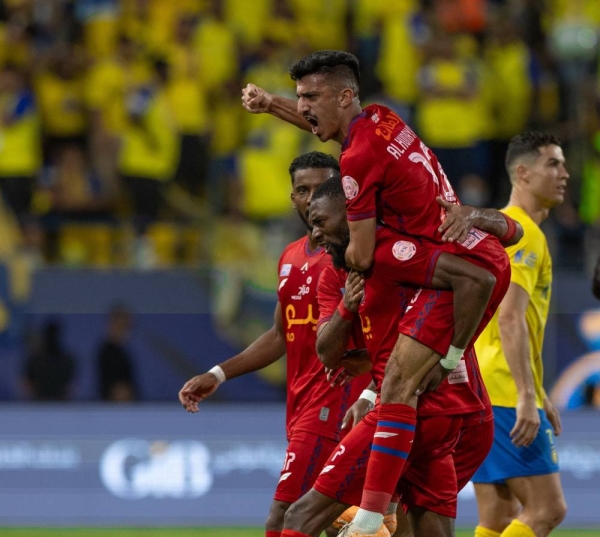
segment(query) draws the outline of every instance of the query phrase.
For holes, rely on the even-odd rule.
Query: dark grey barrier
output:
[[[205,404],[198,415],[189,415],[174,404],[131,407],[74,405],[44,406],[4,405],[0,412],[0,518],[3,526],[41,525],[62,526],[146,526],[263,525],[285,452],[284,409],[282,405],[227,405]],[[570,512],[565,527],[600,527],[600,413],[570,413],[563,416],[565,431],[557,443]],[[458,526],[473,525],[476,521],[476,507],[471,487],[461,493]]]

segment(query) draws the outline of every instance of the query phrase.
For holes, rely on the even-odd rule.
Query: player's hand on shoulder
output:
[[[473,207],[451,203],[438,196],[436,200],[440,206],[446,210],[446,216],[438,230],[442,235],[442,240],[448,242],[462,242],[467,239],[468,234],[473,227],[477,214],[477,210]]]
[[[551,425],[552,425],[554,434],[558,437],[562,432],[562,424],[559,411],[557,407],[546,397],[544,400],[544,410]]]
[[[436,390],[440,385],[448,376],[452,371],[443,367],[440,362],[437,362],[421,381],[415,393],[418,396],[427,391],[431,392]]]
[[[268,113],[273,99],[273,96],[262,88],[250,83],[242,90],[242,105],[245,110],[253,114]]]
[[[364,278],[360,273],[353,270],[348,275],[345,286],[344,297],[344,305],[349,311],[356,312],[364,296]]]
[[[517,404],[516,411],[516,421],[514,426],[510,433],[513,444],[518,447],[528,447],[535,439],[538,433],[540,425],[540,416],[535,401],[535,397],[527,397],[529,398],[520,397]]]
[[[211,373],[206,373],[198,375],[187,381],[179,392],[179,399],[184,408],[189,412],[198,412],[199,408],[199,403],[214,393],[219,385],[218,379]]]

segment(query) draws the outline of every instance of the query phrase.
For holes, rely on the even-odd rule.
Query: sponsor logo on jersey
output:
[[[292,264],[283,264],[281,267],[280,273],[279,275],[280,277],[285,276],[289,276],[290,272],[291,272]]]
[[[320,421],[327,421],[329,416],[330,410],[330,409],[326,407],[322,407],[320,411],[319,418]]]
[[[359,186],[356,180],[349,176],[344,176],[342,179],[342,183],[345,195],[348,200],[354,199],[358,194],[359,190]]]
[[[476,228],[472,228],[469,232],[466,239],[459,244],[464,247],[471,250],[489,235],[487,233]]]
[[[390,141],[392,135],[394,130],[401,120],[396,114],[390,111],[386,115],[383,121],[379,125],[375,132],[378,136],[382,136],[386,141]]]
[[[461,359],[459,363],[454,370],[453,369],[448,378],[448,383],[451,384],[465,383],[469,382],[469,379],[466,364],[464,360],[465,359]]]
[[[379,123],[380,119],[378,114],[376,113],[375,113],[371,116],[371,120],[375,123]]]
[[[332,470],[335,466],[336,465],[325,465],[320,473],[321,474],[327,473]]]
[[[412,242],[406,241],[397,241],[392,248],[392,252],[395,258],[400,261],[404,261],[408,260],[412,258],[416,252],[416,246]]]
[[[284,280],[283,278],[279,285],[278,290],[281,290],[288,280],[288,278],[284,278]]]

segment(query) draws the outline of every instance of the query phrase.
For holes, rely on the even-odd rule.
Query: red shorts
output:
[[[441,355],[445,355],[451,343],[454,332],[454,294],[450,291],[438,291],[421,288],[409,303],[410,308],[404,314],[399,324],[399,332],[418,341]],[[495,313],[508,289],[511,275],[510,269],[494,274],[497,280],[484,315],[472,341],[474,341],[487,325]]]
[[[452,452],[458,439],[462,420],[461,416],[431,416],[418,419],[414,442],[399,487],[402,502],[406,510],[418,506],[445,516],[455,517],[457,489]],[[377,426],[377,414],[376,409],[367,414],[359,424],[355,426],[333,452],[314,485],[315,490],[341,503],[349,505],[360,505],[372,440]]]
[[[396,285],[411,285],[424,288],[430,287],[439,256],[443,253],[450,253],[489,271],[496,277],[496,283],[483,318],[476,333],[476,337],[484,329],[497,309],[510,284],[510,265],[507,255],[498,242],[489,237],[480,242],[473,250],[454,243],[439,244],[400,234],[388,228],[380,227],[377,230],[377,241],[374,255],[373,274],[381,282],[381,286],[374,289],[375,293],[391,292]],[[430,289],[421,289],[409,303],[399,325],[399,332],[413,338],[441,355],[445,355],[451,342],[454,330],[453,295],[450,291],[433,291]]]
[[[337,441],[307,432],[300,431],[292,434],[287,448],[284,463],[274,496],[274,500],[289,503],[293,503],[306,493],[313,485],[323,466],[337,445]]]
[[[470,481],[476,471],[486,458],[493,444],[494,432],[494,426],[493,413],[486,415],[482,420],[481,413],[477,413],[473,415],[468,415],[463,417],[463,424],[458,441],[455,447],[453,455],[458,491],[462,490],[466,484]]]

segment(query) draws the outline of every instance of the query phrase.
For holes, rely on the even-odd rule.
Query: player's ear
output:
[[[338,102],[341,107],[347,107],[351,105],[354,97],[354,93],[352,89],[346,88],[339,92],[338,97]]]
[[[294,201],[294,193],[293,191],[290,195],[290,199],[291,199],[293,205],[293,209],[297,209],[297,207]]]
[[[529,182],[529,169],[526,165],[522,164],[518,164],[515,168],[516,177],[520,180],[524,181],[525,182]]]

